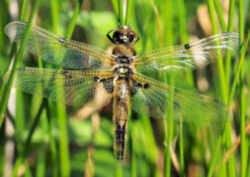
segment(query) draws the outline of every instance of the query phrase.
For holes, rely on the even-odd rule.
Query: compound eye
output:
[[[117,32],[114,32],[112,37],[115,42],[121,41],[120,40],[120,34],[121,36],[120,32],[116,31]]]
[[[134,40],[134,34],[130,34],[128,35],[129,41],[129,42],[133,42]]]

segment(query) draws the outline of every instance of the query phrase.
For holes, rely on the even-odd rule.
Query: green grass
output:
[[[32,1],[26,0],[18,1],[19,13],[17,19],[29,22],[24,39],[17,45],[11,44],[3,32],[3,27],[13,19],[13,14],[8,10],[12,2],[6,0],[1,4],[0,11],[0,122],[1,129],[0,162],[0,176],[4,176],[5,158],[7,152],[13,155],[13,168],[11,172],[12,176],[38,176],[66,177],[89,176],[143,177],[156,176],[173,177],[177,176],[186,177],[196,170],[196,177],[248,177],[250,169],[249,148],[250,150],[249,133],[245,133],[245,128],[249,123],[250,95],[249,91],[250,79],[250,57],[246,55],[249,51],[249,6],[249,0],[230,1],[227,19],[224,18],[225,12],[220,0],[209,0],[205,2],[197,0],[188,2],[183,0],[170,1],[136,0],[78,1],[64,1],[55,0],[51,1],[39,0]],[[100,115],[99,123],[94,124],[94,117],[83,120],[77,120],[74,113],[80,108],[64,106],[63,91],[59,86],[57,103],[47,100],[43,100],[40,94],[29,95],[24,94],[20,88],[16,88],[15,105],[8,106],[8,99],[15,97],[11,93],[17,68],[25,65],[51,68],[55,67],[46,63],[38,56],[37,62],[31,55],[23,55],[26,50],[25,44],[32,24],[36,24],[52,32],[68,39],[72,38],[92,44],[102,48],[107,48],[110,44],[106,38],[106,33],[117,25],[128,25],[138,33],[140,39],[136,47],[138,53],[144,53],[164,46],[182,43],[188,43],[192,38],[191,34],[205,37],[206,35],[201,27],[195,26],[197,9],[203,4],[207,5],[212,26],[212,34],[229,31],[239,32],[240,37],[237,57],[231,52],[227,52],[223,58],[218,50],[215,63],[210,64],[204,72],[205,78],[210,86],[208,90],[202,93],[220,100],[228,111],[220,117],[227,120],[225,130],[215,139],[209,136],[209,131],[203,127],[196,127],[185,123],[185,115],[178,114],[181,118],[175,121],[176,115],[174,101],[175,87],[184,87],[198,92],[197,85],[200,75],[199,71],[194,71],[158,73],[150,73],[151,76],[170,85],[170,89],[166,115],[164,119],[152,119],[145,113],[132,113],[128,125],[128,159],[124,164],[115,160],[112,152],[113,132],[112,112],[109,105]],[[227,162],[223,161],[225,153],[229,151],[235,142],[234,135],[242,137],[240,145],[230,156]],[[5,132],[7,118],[11,120],[15,133],[10,138]],[[10,141],[14,144],[15,151],[4,149]],[[201,117],[192,117],[198,120],[206,120]],[[93,154],[89,153],[93,144],[94,146]],[[176,165],[180,168],[176,171]],[[98,124],[97,129],[93,128]]]

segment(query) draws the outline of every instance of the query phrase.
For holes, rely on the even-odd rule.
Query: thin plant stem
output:
[[[34,19],[35,14],[37,11],[40,1],[41,0],[36,0],[34,4],[34,6],[32,10],[31,15],[27,24],[27,27],[24,34],[24,38],[21,40],[20,47],[16,56],[14,59],[13,63],[10,67],[10,74],[7,82],[5,86],[3,91],[2,98],[0,101],[0,106],[1,104],[0,111],[0,127],[1,127],[4,117],[4,113],[5,113],[10,92],[14,78],[15,73],[18,61],[20,61],[23,56],[25,45],[28,39],[28,35],[31,28],[31,25]]]
[[[27,12],[28,8],[27,10],[29,3],[28,5],[28,0],[23,0],[22,3],[21,12],[20,16],[20,20],[26,20],[28,16],[27,17]]]
[[[246,139],[246,135],[244,130],[246,123],[246,108],[245,89],[245,74],[244,67],[241,68],[240,85],[240,120],[241,120],[240,124],[241,146],[240,157],[241,155],[241,164],[240,173],[241,177],[246,177],[247,173],[246,168],[247,170],[247,157],[248,151],[247,146],[248,143]],[[240,40],[240,44],[243,44],[244,38],[244,0],[239,0],[239,22]],[[240,57],[243,62],[243,66],[244,66],[245,56],[245,52],[242,50],[241,49],[240,56]]]
[[[123,25],[127,26],[128,24],[128,14],[129,0],[123,0],[123,12],[124,24]]]
[[[117,5],[118,5],[118,24],[122,26],[126,26],[128,21],[127,22],[128,18],[128,14],[129,0],[117,0],[117,4],[115,3],[112,4]]]
[[[230,0],[229,10],[228,21],[227,31],[230,32],[232,31],[233,23],[234,12],[235,4],[235,0]],[[230,81],[231,67],[231,52],[227,52],[226,60],[225,63],[225,67],[226,65],[225,72],[228,85],[229,83],[230,85]]]
[[[211,162],[209,168],[208,174],[207,177],[212,177],[215,171],[216,163],[219,157],[219,155],[221,144],[221,138],[219,138],[219,141],[218,139],[217,144],[214,152],[212,156]]]
[[[52,24],[53,31],[56,35],[58,32],[58,25],[59,17],[58,19],[59,14],[58,16],[59,13],[58,0],[52,0],[54,1],[50,1],[51,7]]]
[[[170,86],[170,90],[169,95],[170,95],[167,101],[168,102],[166,110],[167,110],[166,116],[167,118],[165,122],[165,123],[167,129],[165,133],[166,139],[165,137],[165,141],[167,145],[165,151],[165,172],[164,172],[166,177],[170,177],[171,175],[171,165],[172,167],[171,160],[171,145],[173,137],[174,127],[174,119],[173,115],[174,113],[173,111],[174,107],[173,103],[174,99],[174,82],[175,84],[174,74],[171,73],[171,76],[170,74],[168,78],[167,75],[165,75],[163,76],[166,82],[167,80]],[[174,39],[173,34],[173,23],[171,23],[173,20],[174,15],[173,14],[173,1],[167,1],[165,8],[168,13],[165,13],[164,15],[165,21],[166,19],[169,23],[164,27],[166,28],[165,32],[166,36],[165,37],[167,45],[172,45]],[[164,4],[162,1],[162,5]]]
[[[18,170],[21,164],[22,166],[23,162],[24,164],[25,158],[30,150],[30,144],[35,131],[37,126],[38,126],[38,122],[40,121],[41,115],[45,104],[44,103],[46,102],[43,102],[42,105],[39,110],[36,116],[35,117],[34,121],[33,121],[31,129],[29,131],[28,136],[25,142],[24,147],[24,148],[21,154],[18,158],[14,166],[13,173],[12,172],[12,177],[16,177],[18,174]]]
[[[238,65],[236,65],[235,70],[235,75],[232,85],[232,87],[229,98],[229,106],[232,102],[236,91],[236,88],[240,81],[240,76],[242,69],[244,66],[244,61],[245,57],[242,55],[240,55],[240,60]],[[250,32],[249,30],[247,39],[242,47],[241,46],[240,53],[246,53],[246,50],[249,42],[250,36]]]
[[[222,32],[226,32],[226,23],[225,23],[223,11],[221,6],[221,2],[218,0],[214,0],[215,7],[218,17],[222,31]]]
[[[122,1],[124,0],[117,0],[118,2],[118,24],[122,26],[124,22],[123,21],[123,13],[122,12],[123,10],[122,3],[123,5]]]
[[[60,143],[59,150],[59,154],[61,161],[60,159],[61,175],[64,177],[69,177],[70,175],[70,161],[68,144],[68,140],[67,121],[67,116],[66,112],[64,96],[64,92],[63,88],[58,86],[57,89],[57,102],[56,107],[57,111],[58,121],[60,131],[59,136],[59,145]],[[67,39],[70,39],[73,33],[79,14],[81,6],[83,1],[82,0],[80,1],[76,1],[76,6],[73,15],[72,19],[70,21],[69,27],[68,27],[66,35],[65,35]]]
[[[217,65],[219,76],[220,92],[221,98],[224,104],[227,104],[228,102],[228,90],[229,86],[226,84],[228,83],[223,65],[222,55],[221,55],[220,51],[217,51]],[[209,12],[211,20],[212,25],[213,33],[218,33],[219,31],[218,27],[216,23],[216,16],[215,12],[214,1],[212,0],[207,0]],[[230,122],[229,120],[226,124],[225,132],[226,142],[227,146],[230,147],[232,143],[231,140],[231,127]],[[232,156],[229,161],[228,164],[228,173],[230,177],[234,177],[236,172],[234,167],[235,165],[235,161],[233,156]],[[217,9],[219,9],[219,5],[217,5]],[[215,168],[209,168],[213,170]],[[210,174],[213,174],[213,172],[210,172]],[[220,13],[220,10],[217,11]],[[222,20],[221,23],[223,23]],[[222,115],[225,116],[227,115]]]
[[[123,177],[123,168],[122,170],[123,165],[122,162],[117,161],[116,168],[116,177]]]
[[[75,27],[77,20],[77,19],[79,15],[81,6],[82,6],[83,0],[77,0],[76,2],[76,6],[74,11],[72,19],[71,18],[70,23],[66,34],[66,38],[69,39],[70,39],[73,33],[73,31]]]
[[[226,103],[227,101],[227,88],[225,78],[225,72],[223,67],[223,63],[221,58],[217,58],[217,67],[219,72],[219,76],[220,92],[223,103]],[[211,20],[213,32],[215,34],[219,33],[219,31],[216,22],[216,18],[215,9],[214,5],[213,0],[207,0],[208,8]]]

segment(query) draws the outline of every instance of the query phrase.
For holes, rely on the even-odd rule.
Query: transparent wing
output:
[[[144,56],[138,56],[135,62],[138,67],[142,66],[141,67],[142,70],[154,70],[163,71],[171,69],[183,69],[194,68],[196,65],[196,63],[208,63],[215,51],[219,52],[219,50],[221,54],[225,54],[225,50],[236,50],[238,45],[238,41],[239,35],[238,33],[234,33],[226,32],[228,33],[223,33],[210,36],[189,44],[177,46],[172,46],[165,48],[160,49],[153,52]]]
[[[79,69],[84,68],[96,68],[100,66],[102,62],[111,63],[113,60],[111,56],[110,56],[102,50],[88,45],[87,44],[71,40],[67,40],[45,30],[39,27],[32,27],[32,28],[28,37],[26,49],[33,54],[41,56],[42,59],[50,63],[63,66],[62,67]],[[24,22],[15,21],[8,24],[5,28],[5,32],[11,40],[17,41],[23,39],[26,28],[26,23]]]
[[[215,129],[220,131],[224,128],[225,120],[220,116],[225,112],[224,105],[214,99],[210,97],[198,94],[195,92],[185,90],[177,88],[174,88],[174,114],[175,114],[174,118],[177,120],[182,116],[183,121],[191,124],[196,125],[196,127],[202,126],[206,126],[210,127],[212,124]],[[132,109],[139,113],[148,110],[149,115],[152,117],[161,118],[165,116],[170,97],[169,92],[169,87],[166,85],[157,81],[142,75],[137,74],[133,75],[133,80],[141,85],[147,84],[146,88],[143,87],[137,88],[137,91],[132,98]]]
[[[113,77],[113,73],[105,70],[101,71],[87,71],[87,72],[68,70],[59,70],[36,68],[29,67],[25,67],[19,69],[17,73],[17,86],[20,86],[24,92],[32,94],[40,94],[44,97],[54,100],[56,100],[58,93],[58,88],[60,87],[64,88],[64,93],[65,99],[67,104],[77,104],[82,103],[94,95],[95,87],[96,89],[97,82],[95,82],[95,78],[97,77],[101,79]]]

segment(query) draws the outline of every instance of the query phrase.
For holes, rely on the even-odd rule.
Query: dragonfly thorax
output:
[[[127,56],[120,56],[116,57],[116,62],[120,64],[130,64],[132,62],[132,58]]]
[[[125,65],[118,65],[118,66],[114,68],[114,73],[116,73],[119,77],[119,79],[128,79],[128,78],[133,72],[131,68],[129,66]]]
[[[120,45],[116,45],[112,50],[112,54],[117,58],[131,58],[136,55],[136,51],[135,50],[132,46]]]

